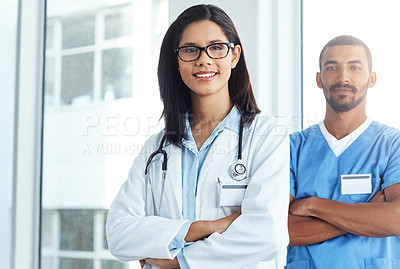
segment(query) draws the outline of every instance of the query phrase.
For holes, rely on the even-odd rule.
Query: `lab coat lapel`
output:
[[[238,147],[238,134],[235,132],[228,129],[224,129],[219,135],[214,142],[211,147],[206,159],[205,160],[202,169],[200,173],[199,180],[198,184],[202,184],[201,183],[203,176],[211,166],[216,164],[216,161],[222,157],[226,157],[228,153]]]
[[[168,202],[164,204],[169,207],[168,210],[170,214],[174,214],[173,218],[182,218],[182,183],[181,168],[182,150],[178,147],[170,144],[163,149],[167,152],[168,159],[167,168],[167,172],[165,186],[165,192],[167,201]]]

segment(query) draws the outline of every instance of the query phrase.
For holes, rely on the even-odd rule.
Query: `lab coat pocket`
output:
[[[311,265],[311,261],[309,260],[303,260],[299,261],[296,261],[288,264],[283,268],[288,269],[308,269],[312,268]]]
[[[365,268],[368,269],[395,269],[400,268],[400,259],[379,258],[378,258],[373,258],[375,259],[365,259]]]
[[[228,206],[241,206],[245,193],[247,186],[247,184],[218,184],[219,188],[219,206],[223,207]]]

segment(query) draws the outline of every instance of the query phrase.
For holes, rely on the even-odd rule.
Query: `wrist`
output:
[[[185,238],[185,242],[195,242],[195,241],[203,239],[207,237],[211,234],[213,233],[213,229],[214,229],[212,221],[205,221],[201,220],[203,221],[197,221],[192,223],[189,228],[188,232]]]
[[[313,217],[319,217],[317,216],[318,212],[318,205],[321,200],[322,202],[322,198],[316,197],[310,197],[308,200],[308,204],[307,202],[306,207],[307,215]]]
[[[203,229],[202,229],[206,235],[205,237],[207,237],[212,234],[216,231],[216,228],[215,221],[201,221],[201,226],[202,224]]]

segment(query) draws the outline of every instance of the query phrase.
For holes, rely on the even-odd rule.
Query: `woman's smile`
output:
[[[199,71],[192,75],[199,81],[202,82],[204,81],[205,82],[213,80],[217,75],[218,74],[217,72],[209,71]]]

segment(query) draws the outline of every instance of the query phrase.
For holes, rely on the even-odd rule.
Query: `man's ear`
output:
[[[316,78],[317,86],[322,89],[323,87],[321,76],[321,73],[319,72],[316,73]]]
[[[370,79],[369,81],[368,88],[371,88],[375,86],[377,77],[375,72],[371,72],[370,75]]]

